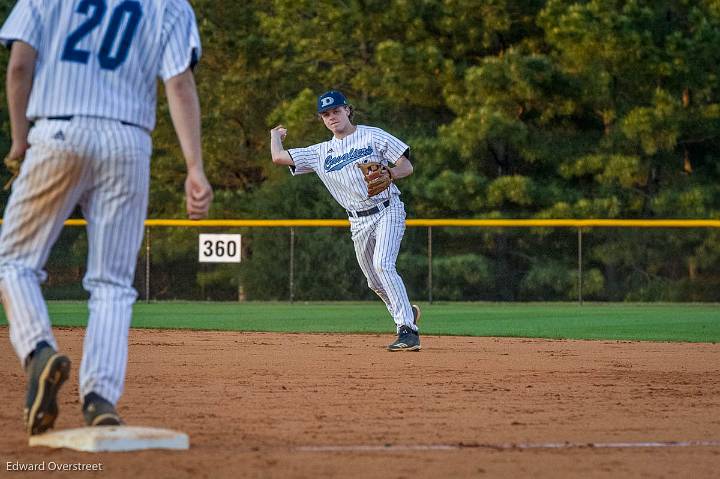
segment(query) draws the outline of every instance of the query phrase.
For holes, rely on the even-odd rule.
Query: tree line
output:
[[[415,174],[399,183],[409,218],[717,218],[720,207],[720,112],[718,66],[720,62],[720,3],[712,0],[393,0],[350,0],[343,2],[296,0],[194,0],[204,51],[196,75],[202,102],[205,163],[217,196],[211,215],[215,218],[343,218],[343,211],[312,175],[292,179],[286,169],[272,166],[269,156],[269,128],[281,122],[290,130],[285,146],[303,146],[329,138],[314,112],[316,95],[332,87],[345,93],[356,108],[356,122],[383,127],[411,145]],[[448,229],[438,233],[434,261],[437,299],[530,300],[567,300],[577,295],[577,253],[571,233],[552,229],[472,231]],[[720,301],[720,234],[711,230],[625,231],[593,230],[584,245],[583,290],[588,300]],[[232,297],[239,287],[248,299],[283,299],[288,296],[287,235],[283,232],[249,233],[243,252],[250,260],[238,272],[228,267],[207,271],[187,261],[197,246],[190,234],[169,230],[153,243],[155,268],[159,276],[158,297],[196,297],[200,286],[213,297]],[[309,230],[298,232],[296,277],[303,299],[369,299],[346,234]],[[183,217],[183,166],[162,94],[155,133],[149,218]],[[427,238],[419,233],[406,236],[397,267],[420,295],[426,294]],[[64,249],[54,259],[59,269],[82,260]],[[3,109],[1,147],[9,146],[7,115]],[[13,2],[2,0],[2,10],[7,13]],[[79,233],[70,243],[84,241]]]

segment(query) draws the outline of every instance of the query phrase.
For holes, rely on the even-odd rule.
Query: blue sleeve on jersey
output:
[[[9,48],[13,41],[20,40],[32,46],[35,50],[39,50],[39,46],[42,39],[42,19],[40,11],[35,0],[19,0],[16,4],[0,31],[0,40],[5,46]]]
[[[193,68],[198,62],[201,55],[201,45],[194,12],[186,1],[171,4],[181,8],[168,9],[166,23],[163,28],[168,30],[164,34],[165,40],[163,49],[160,73],[160,77],[165,81],[184,72],[189,68]]]
[[[196,65],[198,64],[199,60],[196,48],[193,48],[191,54],[190,69],[194,71]]]

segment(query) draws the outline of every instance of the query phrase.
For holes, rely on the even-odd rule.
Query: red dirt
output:
[[[9,470],[14,463],[102,464],[102,472],[53,473],[53,477],[230,477],[281,478],[355,477],[410,478],[465,477],[717,477],[720,463],[720,344],[583,341],[423,336],[422,353],[388,353],[383,349],[392,337],[374,335],[291,334],[132,330],[126,391],[117,409],[129,424],[177,429],[190,434],[191,450],[96,454],[28,447],[21,420],[26,379],[9,344],[7,327],[0,328],[0,377],[4,390],[0,420],[0,477],[38,477],[38,473],[22,473]],[[56,329],[57,340],[73,362],[73,376],[60,393],[61,414],[55,429],[82,427],[76,373],[80,361],[83,329]],[[507,444],[588,443],[638,443],[655,441],[716,441],[714,446],[612,448],[584,447],[523,449],[508,448]],[[338,446],[348,449],[332,452],[322,448]]]

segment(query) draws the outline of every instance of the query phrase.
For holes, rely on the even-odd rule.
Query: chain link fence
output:
[[[648,228],[636,227],[449,226],[442,224],[407,227],[397,264],[412,301],[720,301],[720,230],[715,227]],[[357,263],[348,227],[302,226],[235,226],[149,226],[138,258],[134,285],[141,301],[172,300],[229,301],[266,300],[290,301],[365,300],[374,298]],[[65,227],[47,263],[48,280],[43,288],[48,299],[86,299],[88,294],[81,287],[88,241],[83,227]],[[225,264],[198,262],[199,233],[241,234],[242,238],[242,262]]]

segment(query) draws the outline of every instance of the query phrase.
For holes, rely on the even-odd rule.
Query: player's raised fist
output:
[[[283,125],[279,125],[277,126],[271,130],[271,135],[274,135],[279,136],[280,140],[284,140],[287,134],[287,129],[282,126]]]

